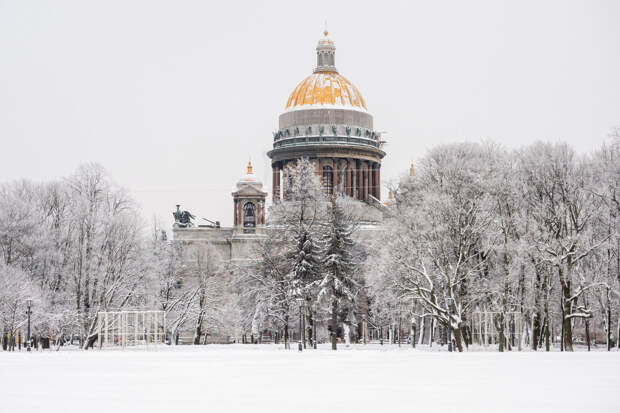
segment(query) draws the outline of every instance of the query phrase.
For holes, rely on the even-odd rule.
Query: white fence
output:
[[[98,344],[99,348],[117,346],[123,347],[156,344],[162,344],[165,340],[165,311],[159,311],[127,310],[125,311],[113,311],[99,312],[97,329],[98,333]]]

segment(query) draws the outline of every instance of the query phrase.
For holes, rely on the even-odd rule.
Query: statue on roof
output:
[[[173,226],[180,228],[189,228],[194,226],[193,220],[196,217],[190,213],[190,212],[186,210],[182,211],[180,210],[180,206],[178,203],[176,206],[177,210],[173,212],[173,216],[175,220]]]

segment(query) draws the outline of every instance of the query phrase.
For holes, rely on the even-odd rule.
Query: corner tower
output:
[[[316,172],[322,181],[327,194],[342,194],[364,201],[380,200],[381,192],[380,174],[381,160],[385,155],[379,133],[374,130],[372,116],[367,110],[366,103],[358,89],[348,80],[337,71],[335,64],[335,44],[328,36],[327,29],[316,47],[317,64],[312,74],[300,82],[289,96],[284,111],[279,117],[279,127],[273,137],[273,149],[267,154],[271,159],[273,176],[272,189],[273,202],[278,202],[284,192],[286,179],[283,175],[283,171],[287,164],[292,163],[303,157],[307,157],[314,163]]]

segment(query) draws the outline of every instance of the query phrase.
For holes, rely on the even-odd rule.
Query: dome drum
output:
[[[302,125],[325,124],[347,125],[352,127],[356,126],[366,129],[373,129],[373,117],[369,113],[356,110],[338,109],[332,109],[318,108],[316,109],[305,109],[289,111],[282,113],[279,117],[279,129],[282,130]]]

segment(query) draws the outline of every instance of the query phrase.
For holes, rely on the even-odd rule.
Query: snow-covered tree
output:
[[[322,266],[323,272],[319,285],[318,300],[327,304],[330,310],[331,318],[331,341],[333,350],[337,350],[337,332],[339,312],[345,310],[348,314],[352,314],[359,295],[361,285],[357,270],[358,266],[354,259],[353,251],[356,245],[353,239],[353,233],[355,229],[355,223],[338,202],[338,198],[332,197],[329,202],[326,222],[322,238],[324,248],[322,256]]]
[[[270,220],[280,231],[284,231],[286,241],[284,245],[285,251],[285,258],[289,261],[290,269],[288,276],[293,294],[305,300],[305,314],[307,318],[306,325],[316,322],[316,315],[312,313],[313,304],[316,300],[317,288],[321,270],[320,256],[321,252],[320,237],[321,223],[325,218],[327,200],[321,183],[315,172],[315,165],[306,158],[301,158],[294,164],[286,166],[285,174],[288,183],[283,201],[275,205],[271,209]],[[305,345],[306,335],[304,331],[303,339]]]
[[[602,203],[594,193],[594,180],[591,165],[586,159],[578,157],[571,148],[564,144],[547,144],[539,143],[527,149],[523,155],[522,172],[526,185],[525,197],[528,203],[528,210],[536,224],[536,231],[531,232],[530,242],[544,257],[555,270],[561,293],[562,339],[563,348],[568,351],[573,351],[573,318],[591,318],[591,311],[578,301],[584,292],[596,286],[596,282],[587,282],[580,286],[575,277],[575,271],[580,262],[602,245],[609,236],[592,231],[592,221],[601,211]]]
[[[223,272],[224,268],[222,258],[213,246],[209,245],[204,248],[198,247],[191,252],[190,277],[195,284],[198,291],[197,298],[193,313],[194,326],[194,344],[200,344],[201,337],[206,343],[207,335],[212,330],[223,330],[225,327],[221,318],[223,308],[226,299],[229,298],[226,293],[226,284]]]
[[[244,303],[246,324],[254,334],[259,334],[264,323],[270,323],[284,330],[284,346],[288,348],[290,333],[290,328],[296,295],[292,283],[290,262],[286,258],[284,237],[278,237],[278,232],[272,231],[267,237],[257,248],[255,253],[258,257],[255,261],[237,268],[237,289]]]
[[[39,304],[40,300],[40,293],[30,280],[27,274],[18,268],[1,263],[0,266],[0,326],[3,337],[3,346],[6,350],[8,345],[14,348],[18,334],[18,331],[24,328],[26,321],[26,300],[30,299],[34,300],[35,304]],[[9,339],[8,343],[5,341]]]
[[[292,288],[302,297],[309,301],[315,300],[316,292],[316,284],[320,271],[320,252],[321,248],[319,238],[320,224],[325,218],[326,198],[319,179],[315,173],[315,165],[306,158],[301,158],[293,165],[287,166],[285,173],[289,183],[286,187],[285,201],[279,203],[271,208],[270,220],[280,231],[284,231],[287,241],[285,245],[285,256],[290,262],[290,275]]]

